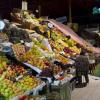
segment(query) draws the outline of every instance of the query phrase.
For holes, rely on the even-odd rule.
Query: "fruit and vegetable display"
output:
[[[65,36],[58,30],[54,27],[55,28],[49,29],[47,23],[48,25],[47,21],[46,23],[44,22],[43,24],[43,22],[39,24],[41,25],[37,27],[38,29],[38,31],[36,30],[33,31],[36,33],[28,34],[32,44],[30,48],[26,51],[26,45],[24,44],[16,43],[18,44],[13,44],[12,48],[16,58],[21,61],[24,62],[26,62],[34,66],[39,68],[39,69],[43,70],[48,67],[51,67],[46,65],[46,62],[49,62],[48,58],[49,59],[56,59],[60,61],[65,64],[67,64],[69,60],[66,58],[67,57],[72,56],[80,53],[81,49],[78,49],[76,45],[76,42],[69,37],[70,36]],[[52,52],[48,49],[47,45],[44,44],[47,44],[43,41],[46,39],[47,39],[50,46],[52,50]],[[13,36],[20,36],[17,34],[20,34],[13,31],[11,32],[15,35]],[[63,52],[65,56],[67,56],[65,57],[60,54],[62,52]],[[22,38],[21,38],[22,40],[24,39]],[[42,33],[44,34],[39,34]]]
[[[32,14],[26,11],[24,11],[20,13],[20,19],[22,19],[22,25],[31,26],[32,24],[32,31],[30,32],[25,29],[21,28],[22,27],[15,26],[9,23],[9,27],[6,27],[4,31],[5,32],[0,33],[0,41],[1,43],[7,41],[11,42],[12,44],[12,46],[8,46],[13,50],[13,54],[11,55],[7,54],[16,60],[14,63],[12,59],[12,61],[7,59],[5,55],[1,55],[2,53],[0,55],[0,94],[7,98],[6,99],[6,100],[10,100],[18,95],[21,100],[27,99],[25,100],[32,100],[27,96],[25,94],[25,93],[29,93],[29,91],[34,92],[33,90],[37,89],[43,82],[38,78],[40,78],[49,78],[52,80],[53,78],[57,80],[68,81],[68,77],[72,76],[72,74],[68,75],[67,71],[69,67],[67,64],[71,65],[70,64],[69,62],[71,61],[70,57],[73,57],[80,54],[81,50],[82,49],[78,47],[77,42],[72,39],[69,35],[67,36],[66,36],[59,30],[53,25],[48,21],[46,21],[42,18],[37,18]],[[37,79],[35,76],[34,77],[32,72],[35,71],[36,71],[37,68],[40,72],[37,71]],[[18,63],[16,63],[16,61],[21,63],[21,65]],[[39,100],[39,97],[35,97],[38,98],[35,100]],[[58,62],[58,64],[55,64],[55,62]],[[29,69],[31,69],[31,70],[27,70]],[[14,53],[14,58],[13,56]]]
[[[45,61],[46,59],[45,58],[39,58],[39,57],[34,56],[33,54],[32,56],[29,56],[29,53],[28,53],[24,55],[24,59],[27,60],[27,63],[31,64],[32,65],[39,68],[39,69],[45,69],[47,66],[45,65]],[[36,58],[34,59],[34,58]],[[28,60],[27,59],[28,59]],[[37,63],[38,62],[38,63]]]
[[[15,43],[20,43],[21,41],[22,40],[26,42],[30,42],[31,40],[29,37],[28,32],[23,29],[16,27],[12,26],[11,28],[9,24],[7,28],[5,28],[4,32],[6,32],[7,37],[8,37],[10,42]]]
[[[33,16],[33,14],[26,11],[23,11],[22,16],[25,20],[27,22],[29,22],[36,26],[37,26],[41,25],[39,23],[44,19],[40,18],[36,18],[34,14]]]
[[[4,54],[1,55],[0,53],[0,74],[2,74],[2,73],[6,68],[8,62],[9,62],[7,58],[6,58]]]
[[[11,98],[13,98],[19,95],[25,94],[24,93],[24,91],[17,87],[16,84],[11,81],[7,79],[4,79],[0,81],[0,93],[6,97],[6,100],[11,100]]]
[[[55,27],[54,26],[51,28],[50,29],[50,25],[49,21],[45,21],[41,18],[38,19],[34,16],[29,13],[30,12],[25,11],[22,13],[20,14],[23,14],[23,18],[34,24],[35,22],[35,26],[33,30],[38,34],[41,34],[42,35],[41,38],[36,38],[32,37],[32,38],[28,36],[30,34],[28,34],[24,31],[23,33],[21,29],[19,30],[21,31],[16,31],[17,28],[12,28],[10,33],[8,33],[10,38],[10,36],[13,37],[10,35],[14,35],[15,38],[16,36],[19,37],[19,40],[24,40],[24,42],[27,37],[28,39],[31,38],[31,39],[34,44],[35,48],[37,49],[33,50],[35,51],[35,50],[37,51],[34,53],[37,53],[38,55],[37,48],[40,50],[38,51],[41,52],[45,54],[45,53],[47,53],[42,51],[47,51],[48,54],[48,48],[41,43],[43,39],[44,38],[48,39],[50,45],[54,53],[57,53],[64,52],[66,56],[79,54],[81,50],[77,48],[76,43],[74,40],[72,40],[70,36],[64,36],[61,31],[60,31]]]
[[[53,67],[45,68],[39,75],[39,76],[44,77],[52,77],[60,73],[61,71],[62,73],[62,68],[56,65],[51,66]]]
[[[39,48],[40,48],[44,51],[47,51],[49,54],[49,51],[47,47],[42,43],[42,41],[44,38],[42,35],[41,37],[33,38],[32,37],[32,41],[34,44],[35,45]]]
[[[11,13],[12,18],[13,18],[18,21],[17,22],[21,23],[24,28],[29,28],[29,29],[35,27],[35,26],[40,26],[40,22],[43,20],[43,18],[36,18],[35,15],[34,16],[32,12],[28,12],[28,11],[22,11],[20,10],[19,12],[18,10],[14,11]],[[16,12],[17,11],[17,12]],[[21,23],[22,22],[22,23]]]
[[[9,41],[9,39],[6,33],[0,32],[0,42]]]
[[[6,69],[6,73],[5,77],[8,79],[13,80],[11,81],[16,81],[16,79],[14,79],[21,75],[23,75],[27,73],[27,69],[26,71],[22,66],[18,65],[8,65]]]
[[[19,100],[42,100],[40,99],[45,100],[45,95],[44,97],[39,95],[35,95],[37,96],[21,96],[20,95]]]
[[[14,44],[12,47],[14,53],[17,59],[21,59],[24,54],[26,53],[25,46],[21,44]]]
[[[33,67],[36,67],[41,70],[41,73],[39,74],[39,78],[47,78],[45,79],[50,80],[51,77],[52,83],[57,80],[56,85],[59,80],[60,80],[60,83],[59,84],[66,82],[70,81],[67,79],[72,77],[72,74],[68,74],[69,69],[68,68],[67,66],[63,66],[67,68],[64,69],[61,65],[55,65],[53,61],[57,61],[62,63],[62,65],[66,65],[69,64],[70,66],[70,57],[73,57],[80,54],[81,50],[81,48],[78,48],[77,43],[77,42],[72,39],[69,35],[67,36],[66,36],[59,30],[53,25],[48,21],[45,21],[41,18],[37,18],[32,14],[31,14],[26,11],[22,12],[21,12],[21,16],[20,14],[22,24],[20,27],[31,29],[34,31],[31,33],[26,32],[24,29],[16,27],[17,28],[14,27],[5,32],[3,32],[7,34],[7,36],[6,35],[3,37],[4,41],[8,40],[13,43],[13,44],[12,48],[15,56],[21,63],[26,63],[31,65],[30,69],[31,68],[32,70],[36,69]],[[23,95],[26,92],[32,90],[41,84],[42,82],[38,79],[32,75],[28,74],[28,71],[21,66],[19,65],[11,65],[13,64],[8,65],[6,60],[4,57],[2,61],[0,57],[0,94],[4,95],[5,96],[7,100],[9,100],[14,97],[19,95]],[[25,100],[30,100],[32,99],[27,96],[22,99],[21,97],[21,100],[27,99]],[[90,49],[89,46],[85,45],[87,46],[84,48]],[[37,96],[36,100],[40,100]],[[17,44],[21,42],[23,43],[21,44]],[[48,43],[45,41],[46,39],[48,42]],[[66,32],[67,35],[67,31],[63,31]],[[28,50],[25,49],[29,48],[28,49]]]
[[[69,59],[64,57],[63,55],[57,54],[55,55],[55,59],[59,59],[57,60],[60,61],[64,64],[67,64],[69,61]]]
[[[40,74],[41,77],[52,77],[53,75],[53,70],[50,68],[45,68]]]
[[[21,29],[17,29],[17,27],[14,27],[10,28],[10,30],[7,34],[10,39],[8,40],[11,40],[11,37],[18,37],[17,39],[19,39],[18,41],[20,42],[16,43],[18,42],[13,42],[12,48],[15,56],[17,59],[18,60],[22,62],[25,62],[32,65],[33,66],[37,67],[42,70],[46,69],[47,68],[52,66],[47,64],[48,63],[53,63],[48,61],[55,59],[63,63],[63,64],[67,64],[69,61],[67,57],[72,56],[73,56],[80,53],[81,49],[78,49],[77,44],[74,40],[72,40],[70,36],[65,36],[55,27],[50,28],[50,24],[48,27],[49,22],[48,21],[44,21],[40,18],[41,19],[38,19],[34,17],[33,19],[38,21],[39,23],[40,24],[35,26],[37,27],[34,27],[34,32],[30,34],[20,28]],[[29,19],[30,19],[33,17],[28,14],[30,13],[24,12],[24,18]],[[60,69],[56,66],[54,72],[52,73],[59,73]],[[26,52],[26,42],[30,43],[31,45]],[[44,40],[48,40],[48,43],[47,45],[46,41]],[[23,44],[20,44],[21,41],[23,41]],[[51,48],[48,48],[48,44],[49,44],[49,47]],[[64,56],[61,55],[62,52]],[[27,40],[31,40],[32,41],[27,41]],[[17,40],[16,39],[12,39],[15,40]]]
[[[9,60],[7,59],[5,55],[1,55],[0,58],[0,94],[1,94],[7,99],[5,100],[10,100],[15,97],[18,96],[22,96],[26,94],[26,92],[34,89],[38,86],[43,83],[42,81],[36,78],[36,77],[29,73],[29,70],[26,69],[21,65],[13,63]]]
[[[28,75],[29,76],[25,76],[22,80],[18,80],[20,81],[15,84],[23,90],[23,91],[27,91],[31,90],[35,88],[42,83],[37,79],[34,77],[32,77]]]
[[[75,54],[73,53],[79,54],[80,53],[80,49],[77,48],[76,43],[75,41],[70,38],[70,36],[68,36],[68,37],[63,35],[60,31],[56,29],[57,30],[53,29],[52,28],[51,36],[51,40],[50,41],[51,45],[55,50],[56,48],[57,53],[58,52],[64,51],[66,55],[67,54]]]
[[[81,49],[78,48],[76,44],[78,44],[73,40],[72,40],[70,36],[67,36],[63,35],[61,31],[60,31],[55,27],[51,25],[50,25],[49,21],[45,21],[41,18],[37,18],[32,15],[31,15],[26,11],[27,12],[23,12],[23,20],[24,18],[26,22],[30,22],[33,23],[34,27],[34,29],[33,27],[34,32],[30,34],[20,28],[19,29],[16,27],[10,28],[10,30],[7,34],[9,38],[10,41],[13,42],[12,49],[13,49],[14,54],[17,59],[18,60],[22,62],[26,62],[31,65],[37,67],[43,71],[41,74],[41,76],[49,76],[55,75],[62,71],[61,67],[57,66],[58,65],[53,65],[53,64],[52,60],[55,59],[63,63],[63,64],[67,64],[69,61],[70,60],[66,57],[73,56],[79,54],[80,54]],[[12,71],[12,68],[8,68],[12,77],[6,76],[9,79],[18,75],[20,74],[18,73],[24,74],[26,73],[25,70],[20,67],[16,66],[15,70]],[[23,89],[28,89],[27,84],[30,84],[27,82],[27,77],[30,77],[28,76],[23,78],[26,78],[20,81],[17,85],[23,86],[23,82],[24,84],[26,82],[25,88]],[[27,49],[29,50],[26,50],[27,46],[24,44],[27,42],[31,44],[31,46]],[[48,40],[49,46],[51,49],[51,51],[48,47],[48,45],[45,40]],[[18,43],[22,41],[25,42],[22,44]],[[16,42],[14,42],[17,38],[18,41]],[[31,76],[29,79],[32,81]],[[31,87],[30,85],[29,89]],[[12,41],[13,39],[14,41]],[[63,56],[62,54],[63,52]],[[19,72],[20,71],[22,72]]]
[[[46,22],[45,25],[42,25],[36,28],[35,29],[35,30],[37,33],[42,35],[48,39],[53,51],[56,53],[63,52],[61,51],[65,52],[65,55],[69,56],[67,55],[71,55],[80,54],[81,49],[79,49],[76,45],[77,43],[73,40],[72,40],[70,36],[65,36],[61,33],[63,32],[61,32],[56,28],[54,27],[50,29],[47,24]]]

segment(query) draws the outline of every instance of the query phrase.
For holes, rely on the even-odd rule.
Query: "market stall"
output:
[[[17,81],[19,82],[11,83],[16,85],[21,88],[23,93],[21,95],[25,93],[30,94],[30,92],[33,92],[33,96],[39,95],[37,90],[42,90],[42,88],[45,84],[47,85],[46,90],[50,92],[48,92],[45,94],[43,94],[47,96],[51,92],[49,90],[56,91],[55,88],[58,90],[58,95],[60,95],[60,100],[66,100],[67,97],[70,100],[71,94],[72,89],[75,84],[75,81],[73,80],[75,76],[75,71],[74,67],[70,66],[75,62],[69,58],[80,54],[82,48],[78,48],[77,43],[73,38],[69,36],[69,33],[67,36],[53,24],[49,21],[42,18],[38,18],[38,19],[32,16],[26,11],[22,13],[20,13],[24,15],[24,17],[22,17],[24,22],[30,21],[34,27],[31,28],[31,29],[27,27],[23,27],[23,21],[20,25],[13,22],[5,22],[5,28],[1,33],[2,37],[1,38],[1,52],[5,53],[9,60],[11,60],[11,65],[10,63],[11,68],[8,67],[8,70],[6,67],[7,72],[11,73],[15,75],[13,78],[15,80],[17,78],[14,78],[16,75],[15,73],[21,70],[22,71],[20,77],[20,71],[18,74],[18,79],[20,78],[22,79]],[[4,96],[9,99],[9,98],[13,98],[10,95],[10,97],[1,91]],[[31,84],[32,82],[32,87],[27,87],[27,85]],[[19,62],[21,65],[20,67],[18,64]],[[15,63],[16,64],[12,65],[14,61]],[[32,74],[31,76],[26,74]],[[22,67],[22,66],[26,66],[24,68]],[[17,95],[18,94],[14,94],[14,96]],[[28,70],[27,69],[32,69],[30,70],[26,71]],[[33,71],[32,72],[32,73],[29,72]],[[8,77],[10,77],[9,74]],[[61,88],[58,87],[60,86]]]

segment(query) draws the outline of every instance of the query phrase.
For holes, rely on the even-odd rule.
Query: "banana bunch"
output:
[[[32,58],[28,60],[28,63],[36,67],[37,67],[42,70],[43,69],[45,69],[47,67],[44,62],[44,60],[39,58],[35,58],[35,59]]]
[[[67,64],[69,61],[70,60],[66,58],[59,54],[56,54],[55,57],[55,59],[57,59],[63,63],[63,64]]]
[[[80,54],[81,50],[81,48],[78,48],[75,46],[69,48],[75,53],[78,54]]]

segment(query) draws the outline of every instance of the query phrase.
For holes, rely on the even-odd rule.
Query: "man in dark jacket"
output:
[[[88,70],[89,72],[89,65],[88,58],[87,57],[83,55],[78,55],[80,56],[76,57],[75,63],[76,71],[76,77],[79,84],[82,83],[82,74],[85,78],[86,83],[89,83]]]

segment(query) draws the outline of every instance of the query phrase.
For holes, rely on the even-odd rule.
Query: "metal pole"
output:
[[[39,11],[39,17],[41,17],[41,7],[40,3],[38,7]]]
[[[69,22],[72,23],[72,11],[71,4],[71,0],[69,0]]]
[[[41,17],[41,0],[39,0],[38,7],[38,17]]]

